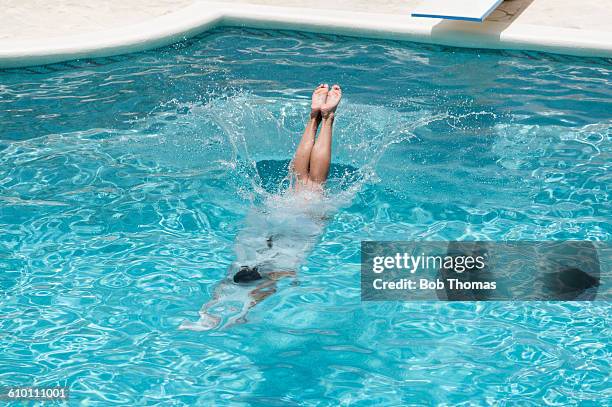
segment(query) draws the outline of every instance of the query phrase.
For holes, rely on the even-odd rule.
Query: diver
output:
[[[259,207],[252,208],[245,221],[245,225],[236,237],[234,245],[235,259],[228,271],[228,278],[220,282],[214,290],[213,298],[200,309],[200,319],[196,322],[184,321],[179,329],[206,330],[215,328],[223,319],[227,319],[226,325],[243,322],[249,309],[276,291],[276,282],[283,277],[295,276],[296,271],[305,260],[324,229],[325,212],[324,189],[330,170],[333,126],[337,107],[342,97],[342,91],[339,85],[320,84],[313,92],[309,118],[289,168],[290,186],[284,194],[271,197]]]
[[[342,91],[339,85],[334,85],[330,89],[328,84],[321,84],[313,91],[310,116],[290,166],[294,180],[293,187],[297,191],[306,190],[321,193],[328,176],[331,160],[331,154],[332,136],[335,112],[342,96]],[[239,270],[233,277],[234,283],[248,283],[262,278],[258,265],[241,265]],[[273,248],[273,236],[267,236],[266,241],[267,248]],[[319,126],[321,127],[318,138],[316,136]]]

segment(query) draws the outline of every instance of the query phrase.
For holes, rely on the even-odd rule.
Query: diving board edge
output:
[[[465,21],[478,22],[482,23],[494,10],[502,4],[504,0],[496,0],[485,12],[478,17],[472,17],[456,15],[445,14],[439,13],[441,14],[419,12],[417,7],[417,10],[411,13],[411,17],[422,18],[433,18],[451,20]]]

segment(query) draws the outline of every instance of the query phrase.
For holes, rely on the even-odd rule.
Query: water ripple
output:
[[[610,306],[606,303],[361,303],[359,286],[360,241],[365,239],[610,240],[611,69],[610,60],[565,57],[527,52],[470,50],[294,32],[226,29],[213,31],[175,46],[131,55],[20,69],[0,70],[0,343],[0,382],[6,385],[70,385],[72,398],[83,405],[460,405],[468,400],[478,405],[597,405],[608,389]],[[233,260],[232,245],[250,207],[271,192],[268,184],[285,174],[266,174],[256,163],[280,162],[291,157],[304,123],[310,89],[319,82],[341,83],[346,91],[334,134],[334,162],[359,169],[357,178],[345,174],[329,185],[340,203],[295,282],[279,282],[278,292],[258,305],[245,324],[205,334],[176,329],[184,319],[194,320]]]

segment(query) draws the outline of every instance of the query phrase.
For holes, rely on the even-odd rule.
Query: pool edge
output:
[[[125,27],[88,34],[53,38],[42,40],[28,40],[12,42],[0,42],[0,68],[13,68],[40,65],[77,59],[109,56],[147,50],[171,44],[219,26],[227,25],[274,29],[290,29],[329,34],[340,34],[362,37],[411,41],[460,47],[538,51],[577,56],[598,57],[612,57],[612,32],[590,31],[578,29],[493,22],[477,23],[472,22],[414,18],[409,15],[378,14],[329,10],[324,13],[312,13],[312,10],[302,8],[253,5],[244,4],[239,7],[231,7],[226,4],[210,2],[198,2],[178,11],[137,24]]]

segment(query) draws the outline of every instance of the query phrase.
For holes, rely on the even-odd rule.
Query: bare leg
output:
[[[316,132],[321,121],[321,107],[325,102],[329,88],[327,84],[322,84],[317,87],[313,93],[310,117],[307,124],[297,149],[291,165],[291,168],[298,180],[303,183],[307,183],[308,179],[311,152],[315,141]]]
[[[329,173],[331,158],[332,134],[335,112],[342,95],[341,88],[335,84],[329,92],[325,104],[321,107],[322,121],[321,131],[315,144],[312,148],[310,159],[309,180],[315,185],[320,186],[326,181]]]
[[[315,141],[315,136],[321,119],[319,114],[313,115],[312,112],[299,144],[297,148],[291,165],[291,169],[299,180],[305,183],[308,179],[311,151]]]

